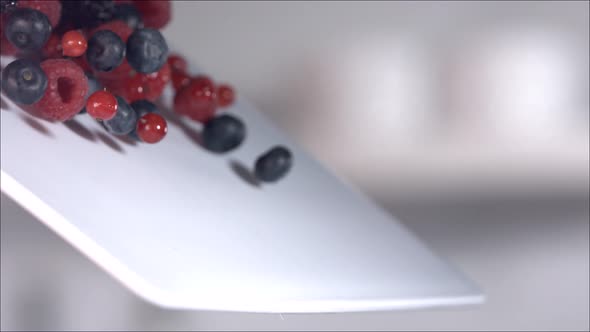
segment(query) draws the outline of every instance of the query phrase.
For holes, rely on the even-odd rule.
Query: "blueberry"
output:
[[[116,12],[116,8],[115,3],[111,0],[62,0],[62,15],[60,25],[71,25],[71,28],[79,29],[80,28],[92,28],[104,23],[108,22],[114,19]]]
[[[87,59],[90,66],[97,70],[107,72],[112,70],[121,64],[125,55],[125,44],[117,34],[109,30],[99,30],[93,34],[88,43],[86,54]]]
[[[133,29],[142,28],[143,26],[141,15],[133,4],[124,3],[116,5],[116,11],[113,19],[124,21],[127,25]]]
[[[116,95],[117,103],[117,112],[115,116],[111,119],[103,121],[103,125],[109,133],[116,135],[127,135],[135,129],[137,122],[137,116],[135,112],[127,102],[122,98]]]
[[[238,147],[243,141],[246,135],[246,128],[242,121],[237,118],[230,115],[221,115],[210,120],[205,124],[202,133],[203,145],[210,151],[216,152],[218,153],[227,152]]]
[[[166,63],[168,52],[168,47],[164,38],[158,30],[147,28],[135,30],[130,36],[127,41],[127,60],[133,69],[141,73],[152,73],[157,71]]]
[[[28,8],[17,8],[10,12],[7,20],[5,24],[5,36],[15,47],[23,51],[33,51],[40,50],[49,38],[51,31],[51,25],[46,15],[39,11]]]
[[[255,175],[260,181],[269,182],[274,182],[280,179],[286,175],[292,166],[292,154],[287,148],[280,146],[276,146],[258,158],[255,163]]]
[[[88,82],[88,91],[85,97],[85,101],[89,96],[95,92],[103,89],[102,85],[98,81],[95,77],[90,74],[86,73],[84,74],[86,75]],[[85,107],[77,114],[85,114],[86,112],[86,107]]]
[[[8,11],[13,9],[16,7],[17,1],[18,0],[0,0],[0,13],[8,12]]]
[[[40,100],[44,95],[47,85],[47,76],[37,62],[25,59],[18,59],[7,65],[2,71],[2,77],[1,81],[2,91],[13,101],[20,104],[32,104]]]

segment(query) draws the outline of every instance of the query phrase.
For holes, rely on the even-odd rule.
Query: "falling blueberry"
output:
[[[39,11],[28,8],[17,8],[8,13],[8,18],[5,24],[5,36],[15,47],[23,51],[36,51],[41,49],[49,38],[51,31],[51,26],[49,20],[46,15]]]
[[[32,104],[40,100],[44,95],[47,85],[47,76],[38,63],[31,60],[23,59],[18,59],[7,65],[2,72],[1,87],[8,98],[19,104]]]
[[[205,123],[202,134],[203,144],[209,151],[220,153],[227,152],[236,148],[242,143],[246,135],[246,128],[243,122],[237,118],[233,116],[225,114],[214,118]]]
[[[107,72],[112,70],[121,64],[125,56],[125,44],[117,34],[109,30],[100,30],[95,32],[89,40],[86,55],[89,65],[99,71],[103,71]]]
[[[258,180],[265,182],[275,182],[282,178],[288,173],[292,166],[292,154],[287,148],[280,146],[276,146],[265,153],[258,158],[255,163],[255,175]]]
[[[164,38],[158,30],[147,28],[136,29],[127,40],[127,49],[126,54],[127,60],[132,68],[141,73],[152,73],[158,71],[166,62],[168,54],[168,47]]]
[[[109,133],[116,135],[127,135],[135,129],[137,122],[137,116],[135,112],[127,102],[122,98],[116,95],[117,103],[117,113],[112,119],[103,121],[103,125]]]

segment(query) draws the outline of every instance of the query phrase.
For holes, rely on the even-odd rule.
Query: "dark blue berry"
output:
[[[18,59],[7,65],[2,71],[2,80],[1,78],[2,91],[13,101],[20,104],[32,104],[40,100],[44,95],[47,85],[47,76],[37,62],[25,59]]]
[[[220,153],[227,152],[236,148],[242,143],[246,135],[246,128],[242,121],[235,117],[230,115],[221,115],[210,120],[203,126],[202,137],[204,147],[210,151]]]
[[[280,179],[286,175],[292,166],[292,155],[290,151],[284,147],[280,146],[276,146],[258,158],[255,163],[255,175],[260,181],[267,182],[274,182]]]
[[[103,121],[103,125],[109,133],[116,135],[127,135],[135,129],[137,122],[137,116],[135,112],[127,102],[122,98],[116,95],[117,103],[117,112],[115,116],[111,119]]]
[[[39,11],[28,8],[17,8],[8,13],[8,18],[5,24],[5,36],[15,47],[23,51],[33,51],[40,50],[49,38],[51,31],[51,25],[46,15]]]
[[[166,62],[168,54],[168,47],[164,38],[158,30],[147,28],[135,30],[130,36],[127,41],[127,60],[133,69],[141,73],[152,73],[158,71]]]
[[[82,28],[92,28],[109,21],[113,20],[116,13],[116,8],[115,3],[111,0],[62,0],[62,13],[60,25],[69,25],[73,28],[77,29]]]
[[[8,11],[13,9],[16,7],[17,1],[18,0],[0,0],[0,13],[8,12]]]
[[[133,4],[123,3],[124,4],[119,4],[115,6],[116,11],[115,12],[114,19],[124,21],[127,25],[133,29],[142,28],[143,24],[141,16],[139,12]]]
[[[112,70],[121,64],[125,55],[125,44],[117,34],[109,30],[99,30],[93,34],[88,43],[86,54],[87,59],[90,66],[97,70],[107,72]]]
[[[97,79],[93,76],[87,73],[84,74],[86,75],[88,82],[88,91],[84,99],[86,99],[95,92],[103,89],[103,87]],[[78,113],[81,114],[85,114],[86,112],[86,107],[85,107]]]
[[[150,113],[158,113],[159,115],[159,110],[155,104],[147,100],[138,100],[131,103],[131,106],[135,112],[137,117],[137,119],[139,119],[144,115]],[[137,136],[136,129],[135,127],[134,130],[128,135],[136,140],[140,140],[141,139]]]

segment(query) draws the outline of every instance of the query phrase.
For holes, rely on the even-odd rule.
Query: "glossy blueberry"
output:
[[[230,115],[221,115],[206,122],[203,129],[202,134],[203,143],[204,147],[210,151],[220,153],[227,152],[238,147],[243,141],[246,135],[246,128],[242,121],[235,117]]]
[[[3,13],[13,9],[16,8],[17,0],[0,0],[0,13]]]
[[[115,6],[116,11],[115,12],[114,19],[120,20],[124,21],[127,25],[133,29],[142,28],[143,26],[141,15],[134,5],[127,3],[122,3],[124,4],[119,4]]]
[[[13,101],[20,104],[32,104],[40,100],[44,95],[48,81],[45,73],[37,62],[25,59],[18,59],[7,65],[2,71],[2,80],[1,78],[2,91]]]
[[[158,71],[166,62],[168,54],[168,47],[164,38],[158,30],[147,28],[142,29],[136,29],[127,40],[127,60],[133,69],[141,73],[152,73]]]
[[[8,18],[5,24],[5,36],[15,47],[23,51],[33,51],[40,50],[49,38],[51,31],[51,25],[46,15],[39,11],[28,8],[16,8],[9,13]]]
[[[135,112],[127,102],[123,98],[116,96],[118,106],[116,115],[112,119],[103,121],[103,125],[109,133],[116,135],[127,135],[135,129],[137,122],[137,116]]]
[[[87,100],[89,96],[93,94],[95,92],[103,89],[103,87],[100,83],[95,77],[88,73],[85,73],[86,76],[88,80],[88,91],[85,97],[85,100]],[[81,114],[85,114],[86,112],[86,107],[85,107],[78,113]]]
[[[92,28],[112,20],[116,14],[116,4],[111,0],[62,0],[62,13],[61,22],[64,24],[71,25],[71,28],[77,29],[82,28]]]
[[[107,72],[112,70],[121,64],[125,55],[125,44],[117,34],[109,30],[99,30],[92,35],[88,42],[88,47],[86,53],[87,60],[91,67],[97,70]]]
[[[276,146],[258,158],[255,163],[255,177],[261,181],[268,182],[274,182],[280,179],[286,175],[292,166],[292,154],[287,148],[280,146]]]

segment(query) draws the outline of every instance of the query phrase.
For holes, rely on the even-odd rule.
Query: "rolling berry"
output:
[[[51,26],[46,15],[39,11],[27,8],[17,8],[10,12],[4,28],[4,33],[9,42],[13,44],[17,49],[24,51],[36,51],[41,49],[49,38],[51,31]]]
[[[117,112],[118,105],[117,100],[114,95],[108,92],[104,91],[97,91],[88,97],[86,104],[86,110],[89,115],[95,119],[100,120],[109,120],[113,118]]]
[[[219,106],[224,107],[229,106],[234,103],[235,98],[235,94],[233,89],[230,85],[222,84],[217,87],[217,102]]]
[[[137,100],[131,103],[130,105],[132,108],[136,113],[138,118],[140,118],[146,114],[151,113],[159,113],[159,112],[155,104],[147,100],[143,99],[141,100]]]
[[[243,122],[237,118],[233,116],[225,114],[214,118],[205,123],[202,133],[203,144],[206,149],[213,152],[221,153],[230,151],[238,147],[243,141],[246,135],[246,128]]]
[[[265,153],[258,158],[255,163],[255,169],[254,173],[257,179],[264,182],[274,182],[284,177],[292,167],[292,155],[290,151],[284,147],[280,146],[276,146]]]
[[[183,87],[188,85],[190,83],[191,79],[191,78],[186,72],[178,70],[173,70],[171,74],[171,78],[174,90],[179,90]]]
[[[102,123],[106,130],[110,133],[116,135],[126,135],[130,133],[135,129],[137,122],[137,116],[135,112],[127,102],[122,98],[116,95],[117,105],[118,103],[117,111],[114,117],[108,120],[103,121]]]
[[[128,62],[132,68],[141,73],[152,73],[158,71],[166,62],[168,55],[168,47],[164,38],[159,31],[154,29],[145,28],[143,29],[138,29],[133,32],[127,41],[127,53],[126,57]]]
[[[214,116],[216,109],[216,96],[214,84],[208,76],[197,76],[191,80],[189,84],[177,91],[174,100],[174,109],[177,113],[188,116],[193,120],[204,123],[209,120]]]
[[[165,136],[167,132],[167,125],[166,121],[162,116],[155,113],[147,113],[140,117],[137,123],[136,130],[136,134],[138,138],[144,142],[153,144],[158,142],[162,140]]]
[[[86,53],[87,60],[90,66],[96,70],[108,72],[114,69],[122,63],[125,56],[125,44],[118,35],[111,31],[107,30],[101,30],[94,33],[88,42],[88,47]]]
[[[86,39],[82,33],[76,30],[72,30],[65,33],[62,37],[61,43],[64,56],[76,57],[80,56],[85,53],[87,47],[87,43]]]
[[[141,15],[134,5],[125,3],[115,5],[115,11],[114,20],[120,20],[126,23],[129,27],[133,29],[142,28],[143,26]]]
[[[179,71],[186,72],[187,70],[187,63],[185,59],[181,56],[177,54],[170,54],[168,57],[167,61],[173,71]]]
[[[23,59],[19,59],[10,63],[2,71],[2,91],[13,101],[20,104],[32,104],[40,100],[43,96],[47,87],[47,77],[38,63],[30,60]]]

